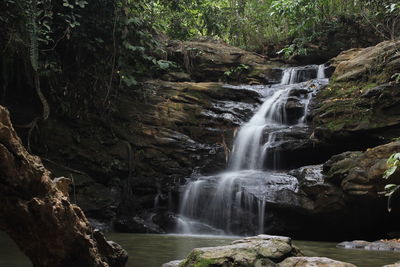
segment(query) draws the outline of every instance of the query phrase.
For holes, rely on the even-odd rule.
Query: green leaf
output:
[[[125,77],[124,76],[123,81],[128,87],[131,86],[137,85],[138,83],[135,78],[129,75]]]
[[[158,61],[157,62],[158,68],[162,70],[165,70],[171,67],[172,66],[172,62],[164,60],[160,60]]]
[[[136,24],[134,25],[138,26],[142,25],[143,21],[136,17],[131,17],[133,18],[129,18],[126,22],[126,25],[132,24]]]
[[[397,185],[393,184],[387,184],[384,188],[385,191],[391,191],[397,187]]]
[[[400,165],[400,153],[395,153],[391,155],[387,161],[387,165],[390,167],[392,166],[396,166]]]
[[[143,53],[145,50],[145,48],[141,46],[136,46],[129,44],[131,43],[125,42],[123,44],[125,48],[133,52],[139,52]]]
[[[383,178],[386,179],[387,179],[392,175],[393,175],[396,170],[397,170],[397,166],[393,166],[391,167],[385,171]]]

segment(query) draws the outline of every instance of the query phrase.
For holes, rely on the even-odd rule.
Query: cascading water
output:
[[[308,66],[284,69],[280,83],[264,88],[264,102],[250,120],[242,126],[236,136],[226,172],[213,176],[204,176],[192,177],[188,183],[184,186],[180,204],[180,216],[179,220],[180,232],[198,234],[203,232],[193,228],[194,222],[199,222],[203,225],[207,225],[209,229],[221,229],[227,234],[235,233],[244,234],[254,234],[254,229],[253,225],[257,225],[255,232],[264,233],[266,201],[277,196],[273,195],[279,189],[286,188],[290,190],[297,190],[297,180],[290,178],[285,174],[276,170],[280,159],[276,155],[269,159],[269,150],[279,141],[277,137],[279,133],[286,130],[290,127],[306,127],[307,111],[313,94],[317,88],[326,83],[323,65],[312,65]],[[274,168],[269,170],[265,168],[267,161],[273,161]],[[201,227],[203,231],[207,227]],[[290,109],[290,105],[295,107]]]

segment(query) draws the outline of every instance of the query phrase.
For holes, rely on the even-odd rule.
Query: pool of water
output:
[[[183,259],[194,247],[215,246],[228,244],[239,237],[203,236],[162,235],[137,234],[108,234],[108,239],[115,241],[122,245],[129,252],[129,267],[159,267],[163,263],[177,259]],[[336,243],[303,241],[294,241],[295,245],[299,247],[306,256],[323,256],[338,260],[352,263],[360,267],[377,267],[396,262],[400,260],[400,253],[357,250],[350,250],[340,249],[335,247]],[[0,233],[0,266],[9,267],[31,267],[29,260],[22,254],[12,240],[4,233]]]

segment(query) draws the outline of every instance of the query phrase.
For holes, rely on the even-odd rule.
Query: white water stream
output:
[[[263,103],[248,122],[242,125],[236,136],[226,172],[213,176],[207,176],[193,177],[185,186],[181,197],[179,227],[178,231],[189,234],[196,234],[201,233],[193,227],[195,221],[207,225],[213,229],[221,229],[227,234],[235,233],[250,232],[254,224],[258,225],[256,232],[263,233],[265,224],[266,201],[279,189],[286,188],[295,191],[298,182],[275,170],[265,170],[269,149],[277,142],[277,133],[289,127],[306,127],[309,104],[316,89],[326,81],[323,65],[311,65],[309,66],[284,69],[280,84],[265,88],[268,93]],[[294,98],[302,111],[295,116],[288,114],[288,101],[292,101]],[[279,160],[275,156],[274,161]]]

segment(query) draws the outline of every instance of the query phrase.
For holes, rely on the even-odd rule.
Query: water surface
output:
[[[228,244],[234,240],[239,239],[238,237],[208,236],[157,235],[142,234],[108,234],[108,239],[116,241],[124,247],[129,253],[129,267],[159,267],[163,263],[177,259],[183,259],[194,247],[215,246]],[[294,241],[295,245],[299,247],[306,256],[323,256],[338,260],[352,263],[360,267],[377,267],[396,262],[400,260],[400,252],[394,252],[369,251],[361,250],[348,250],[336,248],[336,243],[303,241]],[[4,233],[0,233],[0,267],[31,267],[29,260],[21,253],[16,245]]]

